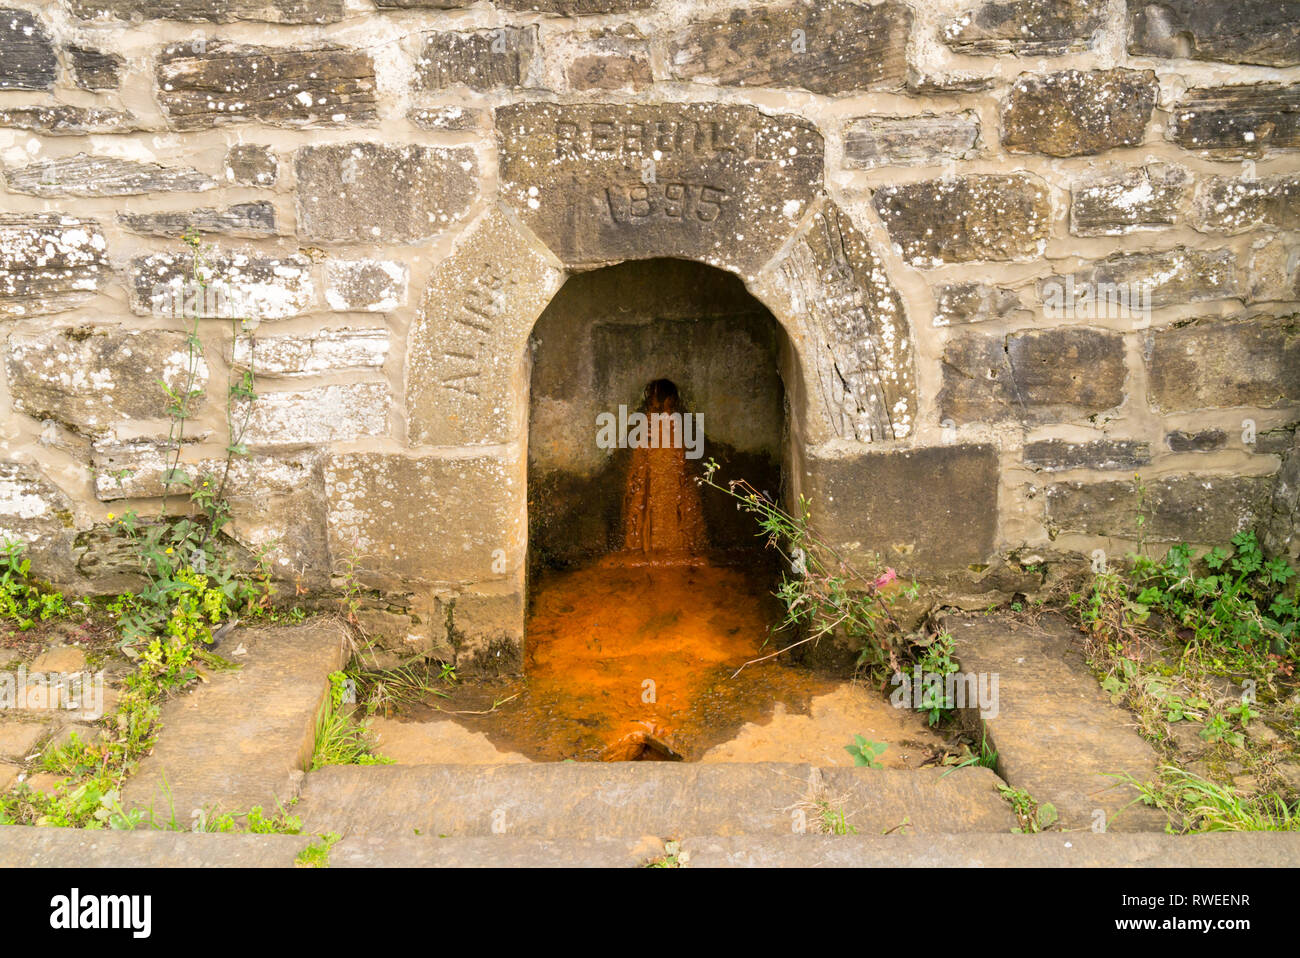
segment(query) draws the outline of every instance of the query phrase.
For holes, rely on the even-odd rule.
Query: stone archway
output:
[[[435,267],[409,338],[404,375],[409,454],[356,453],[335,457],[328,476],[332,538],[352,537],[369,546],[379,587],[429,596],[415,605],[446,626],[459,661],[517,667],[522,646],[526,557],[527,338],[537,318],[570,273],[633,259],[664,257],[694,259],[735,273],[781,324],[790,342],[789,368],[781,370],[790,401],[794,491],[808,490],[824,502],[822,520],[841,538],[862,549],[861,456],[870,448],[872,478],[895,505],[911,494],[918,474],[930,476],[931,494],[949,504],[945,515],[983,515],[971,545],[947,545],[953,531],[942,523],[929,531],[921,560],[973,561],[991,550],[996,501],[955,502],[972,469],[995,476],[993,449],[899,451],[913,433],[917,404],[911,337],[900,298],[864,236],[823,191],[823,142],[810,122],[790,115],[769,116],[752,107],[709,104],[648,105],[523,103],[497,109],[500,162],[499,200],[464,231],[452,254]],[[907,537],[909,515],[872,516],[880,536]]]

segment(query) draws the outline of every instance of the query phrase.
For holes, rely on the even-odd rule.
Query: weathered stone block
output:
[[[0,109],[0,126],[31,131],[49,135],[85,135],[136,132],[142,128],[131,113],[112,109],[86,108],[64,105],[23,107]]]
[[[319,330],[315,333],[266,336],[240,336],[235,342],[232,359],[236,365],[255,369],[257,376],[297,376],[314,375],[337,370],[381,369],[391,346],[391,333],[385,328],[343,329]]]
[[[418,316],[410,332],[405,379],[409,437],[412,444],[453,445],[508,442],[519,437],[525,417],[523,367],[526,339],[534,323],[563,281],[561,271],[523,236],[504,212],[495,208],[471,226],[451,256],[439,263],[430,278]]]
[[[868,442],[901,439],[913,433],[917,408],[915,373],[910,331],[900,298],[880,260],[862,235],[834,204],[826,202],[757,287],[768,302],[782,304],[781,314],[796,318],[786,327],[801,359],[809,409],[799,411],[812,441],[833,436]]]
[[[6,344],[5,362],[14,408],[38,420],[52,419],[79,433],[100,435],[122,420],[165,420],[170,401],[159,382],[164,382],[174,391],[183,392],[188,381],[189,355],[186,334],[170,330],[130,331],[119,327],[52,328],[35,333],[17,332],[10,334]],[[201,357],[197,361],[193,389],[204,390],[208,376],[208,367]],[[192,402],[192,409],[202,408],[201,396]]]
[[[1258,84],[1235,86],[1201,87],[1189,90],[1171,110],[1169,137],[1185,149],[1227,156],[1260,156],[1269,150],[1300,147],[1300,85]]]
[[[216,184],[212,178],[192,168],[163,166],[158,164],[112,157],[78,154],[74,156],[42,161],[5,173],[6,185],[10,191],[44,197],[69,196],[85,197],[131,195],[167,192],[198,192],[213,188]]]
[[[1133,3],[1128,9],[1129,29],[1128,49],[1131,54],[1255,64],[1279,67],[1300,65],[1300,32],[1295,28],[1300,19],[1300,4],[1293,0],[1160,0],[1149,3]]]
[[[174,445],[151,439],[126,440],[99,439],[92,446],[91,462],[94,468],[95,495],[101,501],[162,496],[164,490],[164,478],[175,462]],[[310,481],[321,457],[314,450],[277,456],[258,455],[234,457],[231,461],[226,490],[227,495],[252,498],[289,494],[304,488]],[[207,475],[219,481],[225,473],[225,458],[197,459],[183,451],[178,467],[193,481]],[[173,484],[170,492],[175,495],[181,488]]]
[[[976,174],[881,187],[873,196],[874,206],[884,222],[896,251],[914,266],[931,267],[948,263],[983,260],[1000,261],[1031,258],[1043,253],[1050,219],[1050,206],[1046,184],[1040,178],[1026,173],[1009,174]]]
[[[861,560],[873,553],[904,574],[950,570],[988,561],[993,552],[997,520],[998,455],[994,446],[982,444],[935,447],[891,452],[874,451],[810,456],[806,463],[803,494],[811,499],[812,525],[850,561]]]
[[[447,230],[462,218],[478,192],[478,173],[475,152],[469,147],[447,148],[412,145],[390,146],[365,142],[300,147],[295,156],[299,235],[322,242],[415,243]]]
[[[279,495],[238,495],[231,498],[233,537],[253,554],[264,554],[273,575],[286,587],[320,591],[329,587],[331,568],[326,531],[327,525],[323,486],[318,469],[312,473],[296,491]]]
[[[940,416],[959,425],[970,422],[1016,420],[1031,424],[1072,421],[1119,406],[1123,401],[1126,370],[1122,335],[1079,327],[1015,333],[1005,337],[969,331],[955,333],[946,345],[943,358],[943,386],[939,396]]]
[[[489,119],[486,110],[455,105],[423,108],[414,108],[408,111],[407,118],[414,125],[422,129],[440,132],[455,132],[476,131],[488,125]]]
[[[226,181],[239,185],[269,187],[276,183],[278,176],[278,160],[271,146],[259,144],[236,144],[228,151],[224,165]]]
[[[73,307],[98,290],[109,269],[106,253],[106,241],[97,223],[57,213],[0,214],[0,317],[20,317],[49,314]]]
[[[1058,299],[1061,306],[1069,308],[1069,290],[1075,290],[1075,303],[1085,288],[1092,294],[1092,312],[1088,315],[1078,308],[1073,311],[1073,319],[1123,314],[1109,310],[1113,303],[1107,299],[1106,290],[1127,290],[1134,293],[1129,302],[1133,311],[1149,298],[1148,306],[1155,307],[1228,298],[1236,294],[1235,258],[1231,249],[1199,250],[1179,246],[1165,251],[1114,254],[1090,267],[1066,276],[1052,276],[1039,283],[1039,294],[1049,311],[1055,311]]]
[[[409,270],[404,264],[392,261],[370,260],[343,261],[330,259],[325,265],[326,301],[332,310],[343,311],[388,312],[406,303]]]
[[[69,497],[34,466],[12,461],[0,462],[0,542],[24,542],[27,557],[31,559],[34,574],[58,582],[68,582],[72,575],[71,545],[75,526],[72,503]]]
[[[654,82],[649,41],[631,24],[624,24],[617,28],[590,33],[584,37],[570,37],[570,45],[576,47],[565,69],[565,75],[569,88],[576,90],[633,90],[645,88]]]
[[[197,289],[192,279],[193,263],[189,253],[160,253],[134,258],[130,264],[131,307],[136,313],[214,319],[276,320],[298,315],[311,309],[315,296],[310,257],[296,253],[273,257],[253,252],[233,251],[215,251],[206,255],[198,273],[209,285],[203,290]]]
[[[1014,289],[975,282],[942,284],[936,290],[936,310],[932,325],[937,326],[982,322],[991,319],[1001,319],[1011,315],[1022,308],[1019,292]]]
[[[480,673],[512,674],[523,671],[525,600],[522,588],[500,594],[467,590],[435,598],[435,615],[447,624],[447,642],[453,650],[457,667]]]
[[[1178,220],[1183,200],[1187,193],[1190,178],[1184,169],[1160,164],[1152,164],[1117,176],[1108,177],[1076,186],[1071,190],[1070,219],[1070,233],[1082,236],[1117,235],[1143,230],[1161,229],[1174,225]]]
[[[1263,226],[1276,229],[1293,230],[1300,228],[1300,175],[1281,175],[1258,179],[1249,179],[1215,176],[1206,178],[1198,184],[1194,204],[1194,223],[1198,229],[1235,233],[1243,232]]]
[[[385,588],[420,583],[464,584],[517,578],[526,548],[524,470],[519,457],[410,457],[378,453],[348,453],[329,456],[325,468],[330,550],[334,556],[345,556],[354,550],[367,557],[362,575],[367,584]]]
[[[226,23],[243,20],[282,24],[321,24],[337,22],[344,17],[345,0],[68,0],[72,15],[82,19],[106,19],[129,22],[144,19]]]
[[[185,130],[211,127],[220,123],[253,120],[279,126],[322,126],[372,123],[376,118],[374,63],[368,54],[334,45],[298,49],[239,45],[215,40],[196,52],[188,41],[166,47],[159,56],[155,68],[156,98],[174,127]]]
[[[568,105],[534,102],[497,108],[496,118],[501,147],[501,192],[527,225],[567,264],[590,266],[662,255],[696,259],[740,272],[755,271],[767,261],[799,223],[822,187],[823,141],[810,122],[790,115],[767,116],[753,107],[690,103],[646,105],[590,104]]]
[[[117,219],[126,229],[139,234],[177,238],[192,230],[202,233],[213,233],[239,237],[256,237],[276,234],[274,205],[267,200],[233,205],[223,210],[212,208],[201,208],[186,212],[164,213],[119,213]]]
[[[1063,533],[1134,538],[1139,535],[1138,514],[1145,516],[1140,532],[1146,540],[1211,545],[1224,545],[1240,530],[1252,527],[1264,514],[1273,482],[1272,477],[1243,477],[1199,475],[1182,475],[1143,480],[1144,490],[1140,502],[1136,483],[1125,479],[1096,483],[1069,482],[1050,485],[1046,490],[1046,523],[1053,538]]]
[[[978,115],[968,109],[964,112],[939,115],[928,114],[912,117],[866,116],[849,120],[844,131],[844,167],[850,169],[868,169],[883,166],[906,166],[931,164],[968,159],[976,155],[980,129]]]
[[[121,82],[121,72],[126,60],[116,53],[73,45],[66,48],[74,80],[79,88],[90,91],[103,91],[119,89]]]
[[[642,90],[654,82],[654,75],[650,70],[650,57],[618,56],[613,53],[587,53],[577,58],[564,69],[564,78],[573,90]]]
[[[1100,470],[1130,470],[1147,464],[1152,460],[1148,442],[1136,440],[1099,440],[1083,442],[1074,442],[1058,439],[1048,439],[1027,443],[1024,448],[1024,462],[1036,470],[1053,471],[1081,468]]]
[[[1048,56],[1086,50],[1105,25],[1106,7],[1104,0],[1011,0],[985,3],[950,21],[940,34],[943,41],[956,52],[971,55],[993,55],[1011,53],[1027,56]]]
[[[251,447],[309,445],[384,435],[388,429],[391,395],[387,383],[362,383],[319,386],[294,392],[260,392],[249,414],[245,440]]]
[[[526,85],[536,51],[538,30],[536,26],[502,27],[473,31],[451,31],[426,34],[422,51],[416,62],[417,87],[427,90],[439,90],[462,84],[473,90],[484,91],[501,88],[516,88]]]
[[[1178,453],[1212,451],[1224,448],[1227,442],[1227,434],[1221,429],[1211,429],[1190,433],[1178,429],[1165,435],[1165,442],[1170,451]]]
[[[446,662],[455,662],[455,654],[446,640],[445,616],[441,621],[435,613],[432,623],[408,611],[396,612],[385,609],[361,609],[356,612],[357,625],[365,637],[380,648],[398,653],[393,664],[400,664],[406,657],[421,654]],[[374,653],[373,648],[363,656],[369,667]]]
[[[1116,69],[1091,71],[1070,70],[1046,75],[1022,75],[1014,84],[1001,105],[1002,145],[1012,152],[1037,152],[1060,157],[1096,154],[1114,148],[1140,145],[1157,98],[1158,86],[1154,72]]]
[[[0,7],[0,89],[43,90],[53,88],[58,66],[57,55],[50,35],[44,24],[29,11]]]
[[[671,77],[726,86],[795,87],[830,96],[855,90],[903,87],[907,77],[906,48],[912,20],[911,10],[904,4],[889,0],[871,5],[833,1],[820,4],[732,8],[724,17],[694,21],[669,39],[668,58]]]
[[[1232,321],[1207,319],[1188,326],[1148,331],[1146,344],[1150,397],[1153,406],[1164,411],[1235,407],[1239,406],[1264,408],[1300,401],[1300,317],[1255,317]]]
[[[1252,248],[1247,259],[1246,278],[1246,293],[1249,302],[1258,302],[1300,299],[1300,245],[1283,236],[1273,236],[1256,243]]]

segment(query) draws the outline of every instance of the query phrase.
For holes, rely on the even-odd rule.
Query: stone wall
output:
[[[521,639],[527,543],[528,335],[569,273],[655,256],[695,260],[736,274],[786,332],[791,479],[836,541],[937,581],[982,594],[1032,587],[1040,559],[1123,550],[1136,534],[1134,471],[1146,482],[1147,539],[1212,544],[1255,522],[1295,554],[1295,482],[1276,480],[1299,414],[1300,2],[1291,0],[1040,0],[742,4],[717,0],[0,0],[0,317],[5,322],[0,534],[29,542],[41,571],[74,589],[119,588],[107,514],[156,507],[168,429],[160,387],[184,370],[184,324],[158,307],[188,276],[182,229],[203,231],[211,275],[223,278],[257,326],[231,350],[219,303],[203,321],[205,403],[186,460],[221,457],[228,371],[252,360],[260,376],[247,460],[234,477],[238,534],[249,546],[271,543],[280,574],[317,590],[355,553],[411,646],[509,665]]]

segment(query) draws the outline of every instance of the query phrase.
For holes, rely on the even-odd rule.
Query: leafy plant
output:
[[[689,861],[689,852],[683,851],[680,846],[680,842],[671,840],[664,843],[664,853],[647,861],[643,867],[656,869],[677,868],[685,867]]]
[[[855,735],[853,744],[844,746],[845,750],[853,757],[855,766],[863,766],[871,768],[882,768],[883,764],[878,761],[880,755],[884,753],[888,747],[886,743],[871,741],[860,735]]]
[[[857,834],[857,827],[848,822],[845,812],[842,807],[834,807],[825,801],[819,804],[819,831],[824,834],[843,835]]]
[[[1038,833],[1048,829],[1057,822],[1059,817],[1056,808],[1050,803],[1039,803],[1025,790],[1012,787],[1003,783],[998,783],[1001,796],[1011,804],[1020,825],[1011,830],[1015,833]]]
[[[69,615],[71,611],[67,605],[64,597],[60,592],[41,590],[30,578],[30,559],[25,556],[25,547],[21,541],[11,540],[0,543],[0,619],[13,623],[22,631],[30,629],[38,622]]]
[[[922,646],[922,651],[916,661],[922,672],[927,678],[922,692],[921,709],[926,712],[928,724],[934,726],[951,716],[956,704],[949,692],[946,677],[959,671],[959,664],[953,659],[954,641],[950,633],[944,631],[933,637]],[[937,681],[929,678],[937,677]]]
[[[1283,557],[1265,559],[1253,530],[1245,530],[1232,537],[1231,548],[1217,547],[1197,561],[1187,543],[1173,546],[1159,560],[1140,554],[1131,555],[1132,570],[1126,575],[1111,571],[1095,576],[1089,595],[1072,597],[1086,627],[1097,633],[1132,635],[1150,623],[1153,612],[1159,614],[1169,633],[1178,637],[1186,648],[1208,656],[1214,665],[1257,672],[1276,671],[1291,674],[1298,659],[1296,637],[1300,622],[1300,592],[1292,582],[1296,574]]]
[[[329,858],[332,847],[340,840],[341,836],[334,832],[328,832],[313,839],[298,855],[295,860],[295,865],[299,867],[316,868],[324,868],[329,867]]]

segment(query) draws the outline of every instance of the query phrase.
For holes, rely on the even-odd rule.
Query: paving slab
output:
[[[512,836],[553,839],[637,838],[648,833],[666,838],[690,834],[788,833],[818,818],[811,801],[823,798],[842,810],[861,831],[877,834],[904,826],[917,833],[1009,831],[1016,823],[1009,806],[997,793],[998,778],[988,769],[966,768],[953,771],[829,768],[783,763],[720,763],[618,762],[614,763],[540,763],[487,766],[463,765],[332,767],[307,774],[296,810],[308,831],[353,835]]]
[[[501,764],[531,761],[522,754],[497,748],[484,733],[469,730],[450,719],[421,722],[406,722],[391,718],[376,717],[371,720],[370,730],[374,737],[375,751],[399,765],[457,764]]]
[[[73,646],[55,646],[40,654],[32,663],[29,669],[29,673],[42,673],[46,672],[69,673],[83,671],[86,666],[86,656],[83,649]]]
[[[324,619],[295,626],[241,629],[226,640],[231,647],[244,646],[240,670],[213,674],[199,688],[164,705],[159,741],[123,789],[123,804],[128,808],[149,807],[161,820],[188,823],[194,809],[242,813],[257,805],[271,811],[294,796],[313,752],[315,721],[328,693],[328,674],[343,667],[345,630],[339,622]]]
[[[309,835],[256,835],[154,831],[122,831],[22,826],[0,826],[0,868],[31,867],[89,868],[110,867],[293,867],[296,856],[313,840]]]
[[[0,759],[8,759],[22,762],[32,755],[37,744],[50,733],[51,728],[45,724],[30,722],[19,722],[7,721],[0,723]]]
[[[1141,781],[1154,780],[1159,759],[1153,747],[1138,734],[1133,715],[1112,703],[1086,665],[1077,642],[1079,633],[1060,617],[1044,616],[1036,626],[1002,616],[947,617],[943,624],[953,634],[955,654],[964,672],[998,677],[997,714],[984,717],[990,743],[998,752],[997,772],[1014,787],[1025,789],[1038,801],[1054,804],[1064,828],[1091,828],[1103,810],[1108,831],[1163,831],[1168,820],[1162,812],[1133,802],[1137,796],[1134,788],[1117,782],[1115,775],[1129,774]]]
[[[686,838],[680,848],[689,855],[689,867],[838,867],[869,868],[1032,867],[1291,868],[1300,865],[1300,833],[1221,833],[1186,836],[1148,833],[1094,833],[1064,834],[1051,832],[1032,835],[998,834],[914,836],[837,836],[829,835],[720,837]]]

